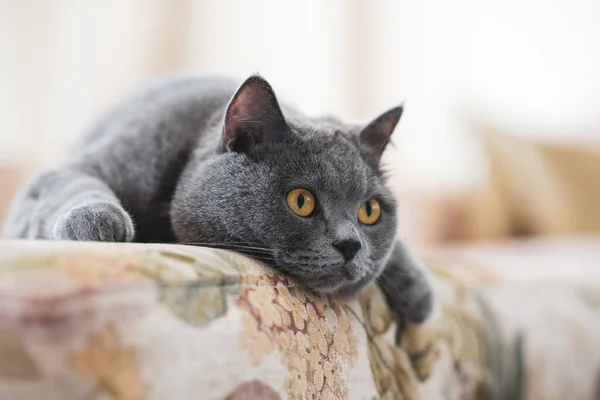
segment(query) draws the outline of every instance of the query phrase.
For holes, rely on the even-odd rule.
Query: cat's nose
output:
[[[349,239],[351,240],[344,240],[332,243],[333,245],[343,256],[345,261],[347,262],[352,260],[360,249],[361,249],[361,245],[359,241]]]

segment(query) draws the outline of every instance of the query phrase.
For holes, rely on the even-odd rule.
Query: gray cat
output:
[[[117,107],[55,168],[43,171],[32,178],[14,199],[3,233],[8,238],[110,241],[169,242],[217,247],[240,251],[264,261],[316,293],[338,293],[353,295],[377,279],[393,309],[408,322],[422,323],[432,311],[433,296],[425,271],[396,239],[396,203],[384,183],[380,158],[402,113],[401,106],[387,111],[366,126],[349,125],[332,118],[309,118],[286,106],[280,106],[270,85],[260,76],[251,76],[241,86],[227,79],[203,77],[177,77],[154,83]]]

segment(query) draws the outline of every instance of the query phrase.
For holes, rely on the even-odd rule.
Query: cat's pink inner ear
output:
[[[396,127],[399,121],[403,111],[403,107],[399,106],[391,109],[382,114],[371,122],[360,132],[360,144],[363,152],[371,162],[378,164],[382,154],[390,140],[390,138]]]
[[[228,107],[223,127],[223,151],[229,151],[233,149],[233,145],[240,135],[244,133],[244,116],[249,115],[247,110],[248,110],[251,103],[250,97],[242,95],[234,98]]]
[[[257,143],[268,138],[273,134],[272,130],[282,129],[286,126],[285,121],[275,95],[267,81],[258,76],[250,76],[240,87],[231,100],[226,111],[223,132],[222,151],[233,151],[235,143],[243,136],[247,136],[246,142]]]
[[[252,113],[253,103],[250,89],[246,86],[242,86],[234,96],[228,106],[223,127],[222,151],[229,151],[233,150],[233,145],[240,135],[244,133],[243,129],[244,119]]]
[[[264,93],[262,93],[262,89],[259,85],[249,84],[244,86],[236,93],[229,106],[228,111],[228,115],[232,118],[240,120],[250,116],[257,116],[262,112],[260,107],[268,107],[269,105]]]

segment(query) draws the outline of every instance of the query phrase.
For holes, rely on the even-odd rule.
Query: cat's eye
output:
[[[381,208],[379,202],[375,199],[369,199],[368,201],[362,204],[358,212],[358,220],[363,224],[367,225],[371,225],[377,222],[380,216],[381,212]]]
[[[305,189],[294,189],[289,192],[286,197],[288,206],[292,211],[298,215],[303,217],[307,217],[311,215],[315,208],[316,204],[315,199],[312,193]]]

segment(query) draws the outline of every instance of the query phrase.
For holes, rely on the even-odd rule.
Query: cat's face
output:
[[[394,198],[385,187],[376,165],[387,140],[373,152],[361,142],[361,131],[343,132],[330,124],[323,126],[306,123],[274,122],[270,114],[267,125],[232,127],[243,131],[224,131],[222,153],[201,163],[179,185],[171,213],[175,235],[180,242],[213,245],[242,251],[265,261],[314,291],[320,293],[343,292],[353,293],[375,279],[389,255],[395,235],[396,215]],[[244,115],[256,115],[245,109]]]

